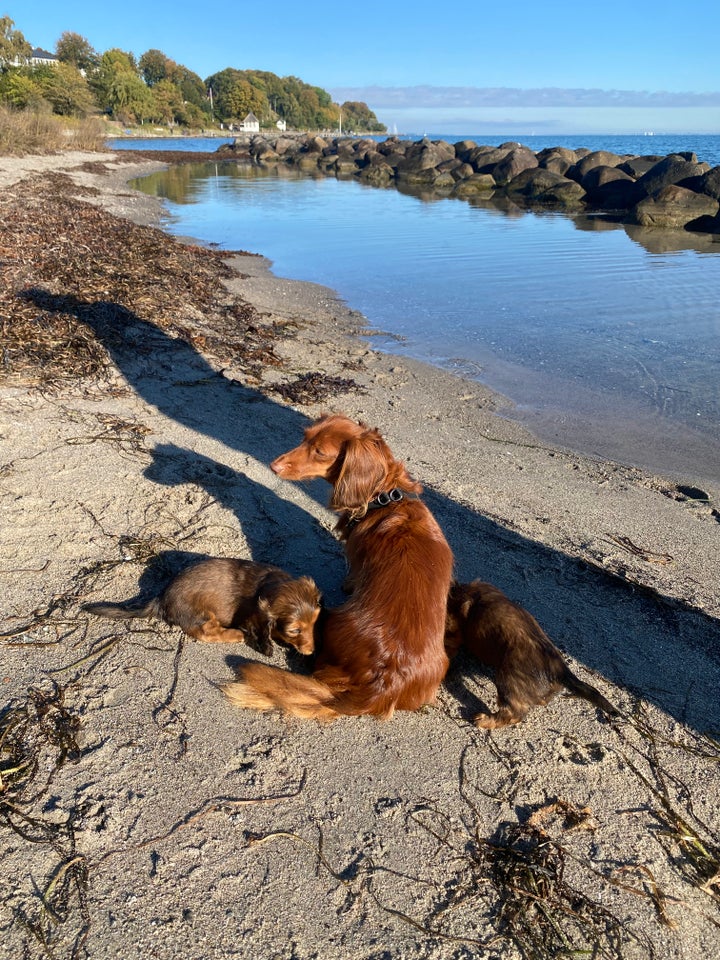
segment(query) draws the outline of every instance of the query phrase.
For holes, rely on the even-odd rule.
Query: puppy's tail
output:
[[[154,598],[143,605],[130,603],[126,604],[113,604],[101,602],[83,604],[82,609],[94,615],[116,620],[125,619],[137,619],[153,617],[160,617],[158,598]]]
[[[617,718],[621,716],[620,711],[616,708],[595,688],[591,685],[583,681],[578,677],[566,666],[560,679],[561,683],[573,694],[589,701],[609,716]]]
[[[263,710],[279,709],[287,715],[329,721],[338,717],[340,713],[333,705],[335,698],[330,687],[313,677],[295,674],[266,664],[252,663],[242,666],[239,680],[221,686],[223,693],[235,706]]]

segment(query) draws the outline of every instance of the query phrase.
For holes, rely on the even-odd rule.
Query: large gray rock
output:
[[[368,164],[358,172],[359,179],[376,186],[384,186],[390,183],[395,177],[395,172],[393,168],[382,159],[378,162]]]
[[[578,157],[576,151],[560,147],[552,147],[539,152],[537,156],[539,166],[561,175],[565,176],[568,170],[578,162]]]
[[[576,182],[563,177],[562,181],[550,187],[539,195],[535,201],[541,204],[559,206],[571,209],[578,209],[584,206],[585,196],[585,192],[581,185]]]
[[[471,150],[475,149],[477,146],[476,142],[471,140],[462,140],[454,143],[455,156],[463,162],[467,162],[467,157]]]
[[[588,172],[595,167],[600,166],[610,166],[614,167],[620,165],[625,158],[608,151],[594,151],[584,156],[572,167],[567,172],[567,177],[581,183]]]
[[[679,154],[671,154],[664,158],[654,165],[642,176],[637,181],[646,195],[650,196],[668,186],[677,184],[682,180],[692,177],[704,172],[704,170],[698,170],[698,165],[696,161],[686,159],[687,155]]]
[[[715,199],[705,194],[699,194],[671,183],[652,196],[644,199],[637,204],[633,212],[633,222],[643,226],[683,228],[698,220],[716,217],[720,209],[720,203]]]
[[[619,165],[619,169],[636,179],[644,175],[664,157],[660,155],[644,155],[629,158]]]
[[[455,158],[455,152],[453,146],[443,141],[431,141],[426,139],[417,142],[407,149],[404,158],[397,163],[397,176],[403,179],[408,179],[429,170],[437,168],[444,161]]]
[[[599,185],[588,194],[588,203],[597,210],[612,211],[626,211],[632,209],[644,196],[642,190],[632,178],[628,177],[627,179],[621,179],[609,180]]]
[[[567,178],[541,167],[527,168],[517,175],[510,183],[506,185],[505,190],[509,196],[521,196],[528,200],[538,199],[547,191],[567,182]]]
[[[701,192],[714,198],[720,201],[720,166],[716,166],[703,175],[702,180]]]
[[[453,191],[453,196],[463,199],[475,197],[488,197],[493,195],[497,188],[494,178],[491,174],[473,174],[456,182]]]
[[[487,146],[482,146],[471,149],[465,158],[465,162],[471,164],[477,173],[490,173],[496,165],[502,161],[508,154],[512,148],[508,147],[499,148],[495,148]]]
[[[600,165],[591,168],[582,179],[581,184],[586,191],[590,194],[599,187],[612,181],[623,180],[634,182],[633,178],[615,166]]]
[[[525,147],[519,147],[510,150],[508,154],[497,164],[490,171],[498,185],[503,185],[511,181],[520,173],[525,170],[538,167],[537,157],[533,151]]]
[[[297,139],[284,137],[278,137],[274,144],[274,151],[280,156],[288,156],[297,153],[300,149],[300,144]]]

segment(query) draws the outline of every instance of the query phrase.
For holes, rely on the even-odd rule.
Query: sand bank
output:
[[[698,501],[665,478],[548,446],[502,415],[506,401],[474,382],[375,351],[364,320],[325,288],[278,279],[261,257],[234,256],[231,276],[217,278],[229,302],[249,301],[265,324],[285,332],[274,348],[280,361],[251,374],[215,345],[199,308],[195,335],[162,328],[144,318],[141,289],[116,334],[103,333],[110,361],[101,375],[42,389],[14,380],[0,390],[3,634],[0,645],[7,740],[39,761],[33,775],[7,774],[15,792],[0,793],[21,812],[5,811],[21,833],[1,825],[4,871],[0,927],[13,955],[43,956],[37,937],[48,937],[54,957],[262,958],[430,958],[556,956],[565,937],[577,949],[601,945],[600,957],[711,957],[718,945],[718,758],[720,490]],[[231,709],[215,688],[252,649],[199,645],[160,625],[88,620],[82,601],[131,597],[192,556],[248,556],[314,576],[330,604],[340,601],[344,565],[323,485],[284,484],[267,469],[269,461],[299,440],[304,425],[329,408],[377,425],[418,480],[455,553],[458,579],[488,578],[532,611],[570,660],[571,667],[621,708],[626,718],[609,724],[584,702],[561,696],[516,728],[486,734],[466,719],[495,696],[491,681],[462,659],[451,669],[437,706],[390,721],[346,720],[326,727]],[[126,188],[126,180],[158,164],[133,164],[116,154],[0,160],[0,180],[5,196],[23,176],[68,171],[82,201],[139,224],[157,224],[159,204]],[[355,385],[319,402],[287,403],[272,387],[317,370]],[[272,661],[298,669],[298,660],[277,648]]]

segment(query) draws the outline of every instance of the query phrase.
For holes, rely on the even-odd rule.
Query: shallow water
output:
[[[323,177],[315,179],[220,163],[184,165],[137,182],[138,187],[166,200],[168,230],[229,248],[266,254],[278,275],[322,283],[333,288],[377,329],[390,333],[373,341],[380,348],[426,360],[477,378],[505,394],[517,406],[505,412],[526,422],[539,436],[581,450],[696,482],[720,483],[720,244],[699,235],[664,233],[606,223],[603,219],[504,210],[493,205],[430,198]]]

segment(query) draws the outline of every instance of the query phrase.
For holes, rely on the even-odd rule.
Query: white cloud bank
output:
[[[720,91],[703,93],[683,92],[553,88],[524,89],[514,88],[440,87],[442,86],[387,87],[377,86],[336,88],[330,91],[335,102],[363,101],[377,109],[400,108],[430,108],[509,107],[532,108],[536,107],[665,108],[691,108],[720,107]]]

